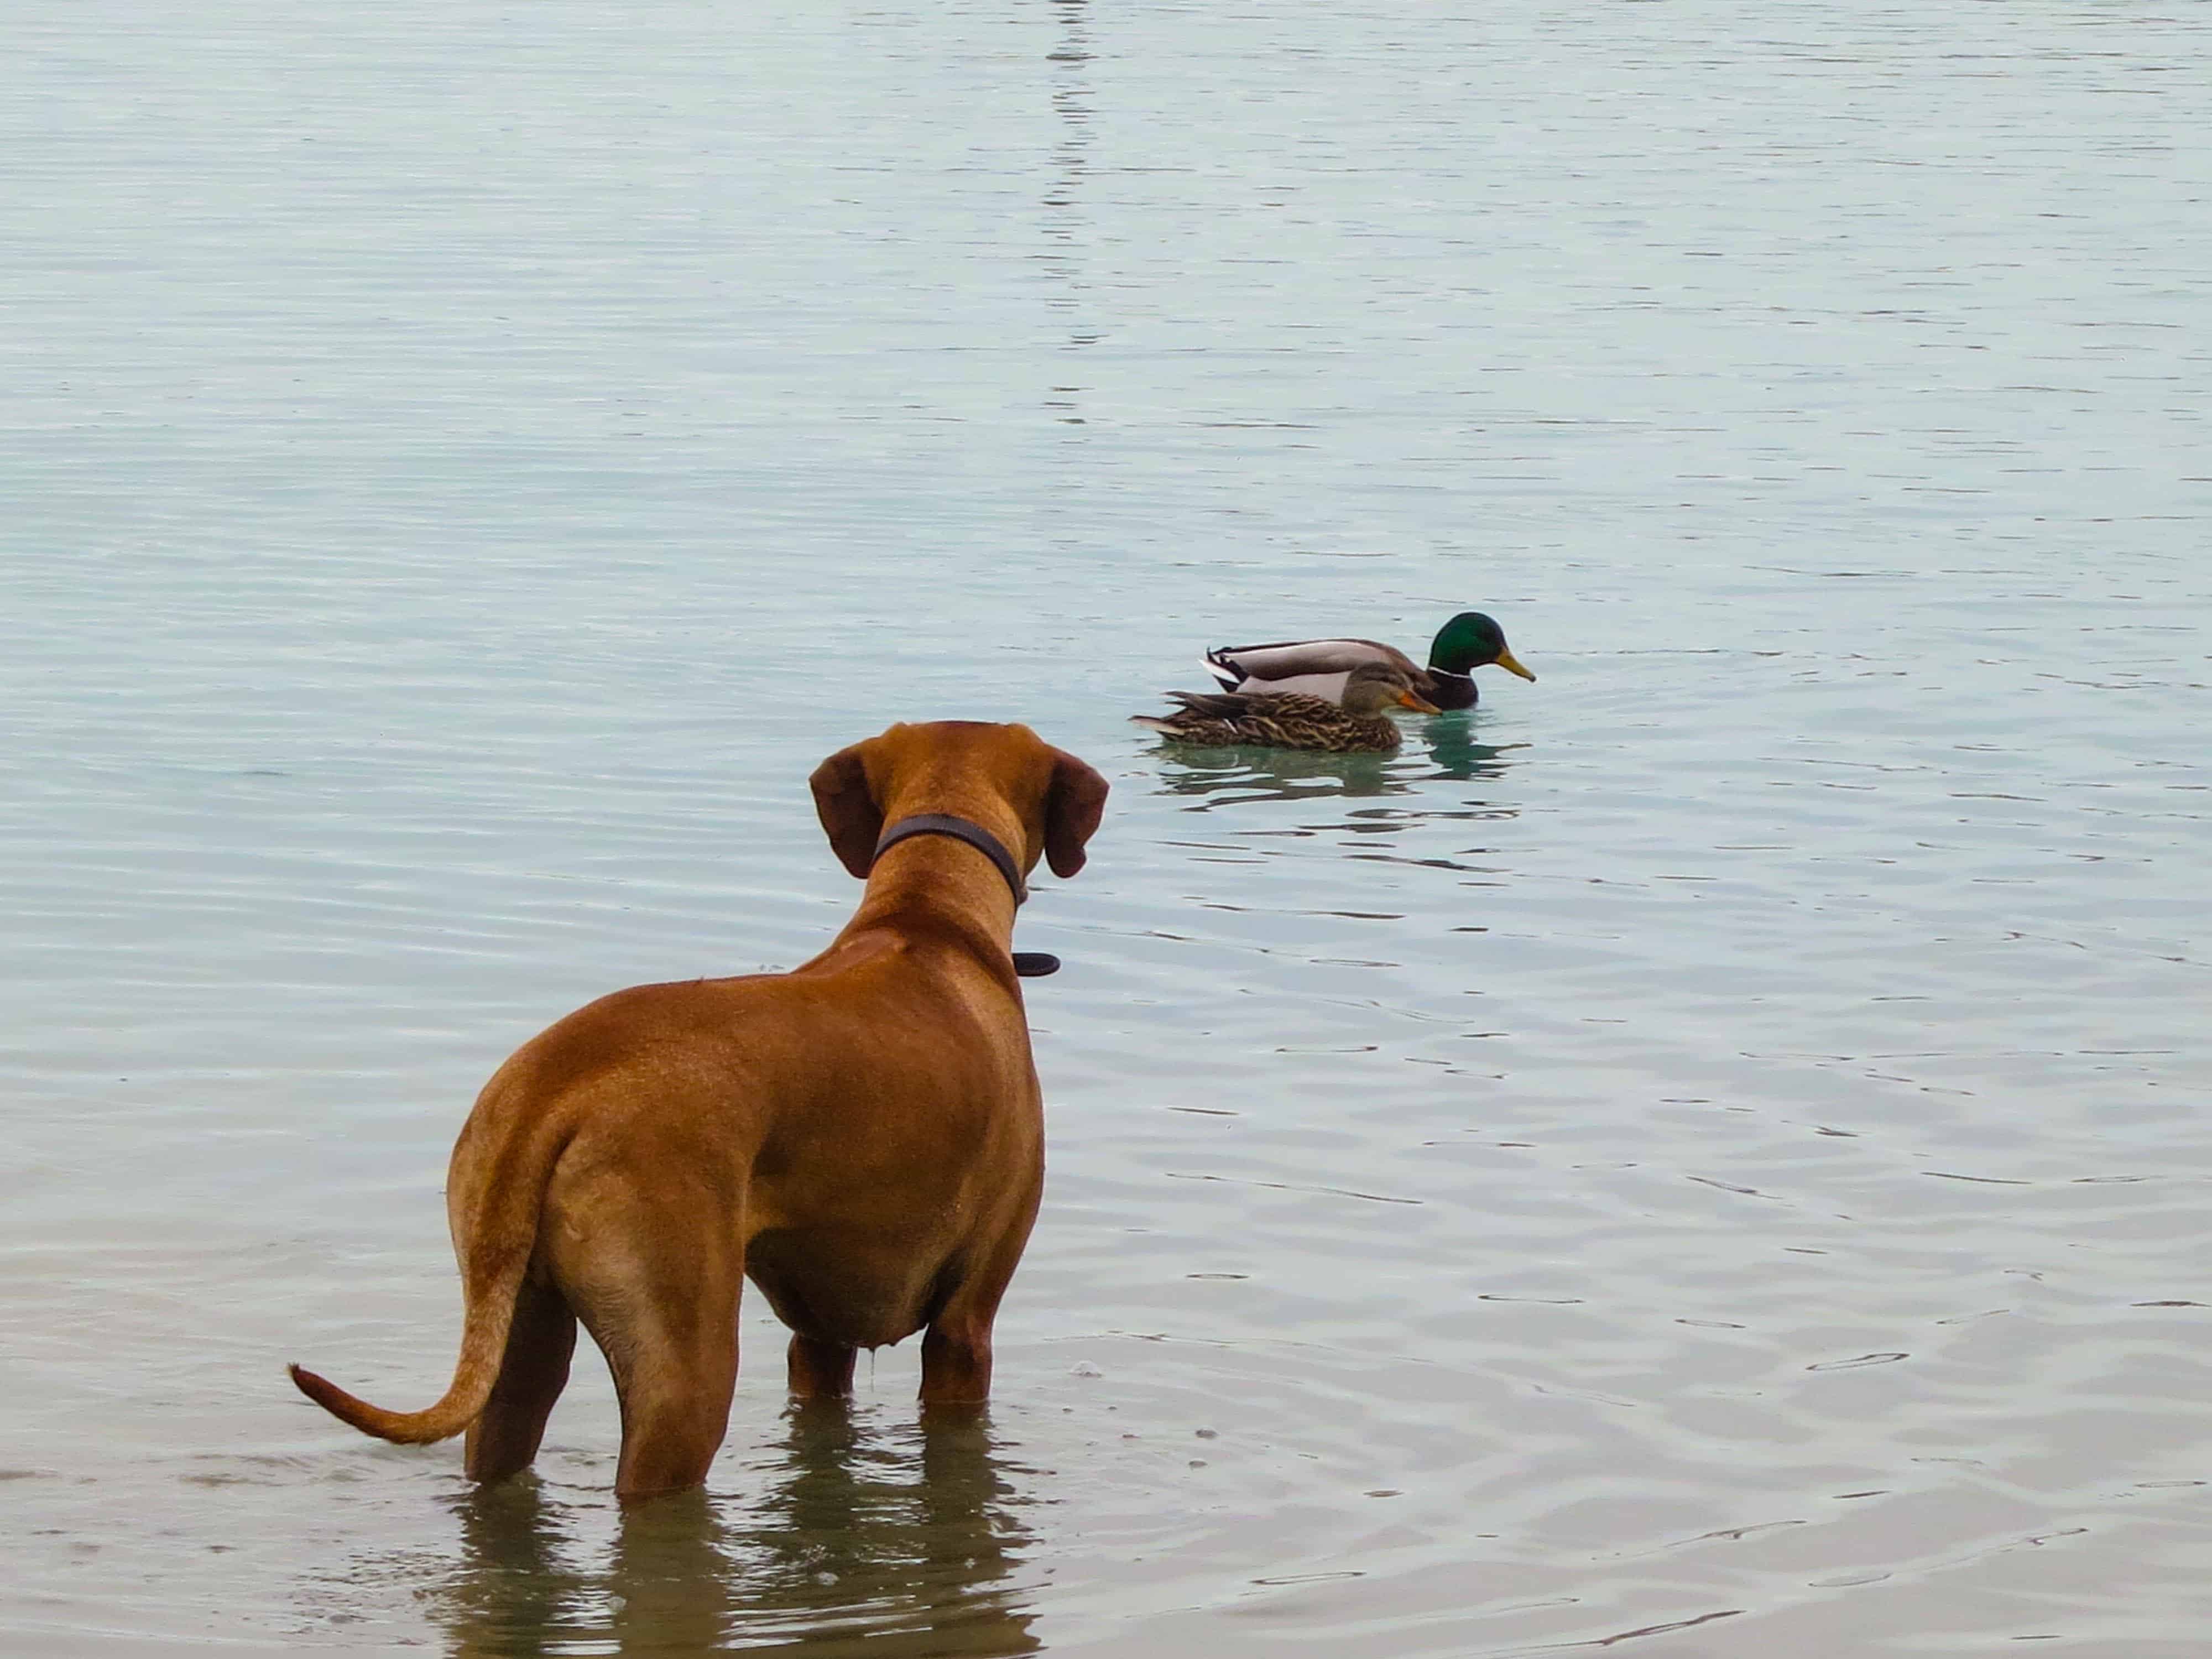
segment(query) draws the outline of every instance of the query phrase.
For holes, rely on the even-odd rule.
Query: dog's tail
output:
[[[483,1212],[471,1219],[469,1249],[463,1266],[464,1328],[456,1371],[444,1395],[430,1407],[413,1413],[393,1412],[367,1402],[295,1363],[287,1368],[300,1391],[338,1418],[370,1436],[398,1443],[418,1444],[444,1440],[468,1428],[482,1413],[501,1370],[517,1299],[531,1260],[546,1179],[560,1147],[541,1144],[536,1148],[542,1168],[515,1171],[514,1178],[493,1185]]]

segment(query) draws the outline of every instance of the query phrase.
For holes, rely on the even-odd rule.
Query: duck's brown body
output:
[[[1401,740],[1396,723],[1383,715],[1355,715],[1330,700],[1302,693],[1216,694],[1176,692],[1167,694],[1181,708],[1167,716],[1137,716],[1137,721],[1179,741],[1218,746],[1253,745],[1337,753],[1395,751]]]

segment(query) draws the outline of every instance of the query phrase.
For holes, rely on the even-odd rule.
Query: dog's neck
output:
[[[1028,893],[1019,866],[1006,844],[989,830],[971,819],[952,814],[931,812],[911,815],[889,824],[879,836],[874,851],[877,860],[894,844],[921,836],[942,836],[970,846],[991,861],[1008,887],[1017,906],[1027,901]]]
[[[994,860],[974,841],[949,834],[917,832],[883,843],[866,878],[866,890],[844,932],[848,937],[894,923],[910,933],[918,922],[926,933],[965,940],[964,947],[987,957],[1008,961],[1017,912],[1015,890]],[[1019,823],[1011,813],[972,811],[954,814],[1006,847],[1006,830],[1019,836]],[[903,821],[924,816],[921,811],[901,811],[895,809],[885,815],[886,829],[896,829]]]
[[[1003,841],[972,819],[951,814],[932,812],[914,814],[894,821],[880,833],[873,854],[878,860],[889,848],[923,836],[939,836],[959,842],[981,854],[997,871],[1018,908],[1030,895],[1020,867]],[[1011,951],[1011,959],[1016,976],[1024,978],[1043,977],[1058,972],[1061,964],[1057,957],[1047,952]]]

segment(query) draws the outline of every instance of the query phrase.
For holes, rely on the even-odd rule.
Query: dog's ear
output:
[[[811,775],[810,783],[819,818],[835,854],[853,876],[865,880],[872,867],[876,845],[883,829],[883,813],[875,800],[868,781],[862,751],[866,744],[859,743],[825,758]]]
[[[1099,826],[1109,792],[1108,781],[1091,766],[1066,752],[1054,748],[1054,769],[1045,802],[1045,851],[1049,866],[1054,874],[1066,879],[1079,872],[1086,863],[1085,845]]]

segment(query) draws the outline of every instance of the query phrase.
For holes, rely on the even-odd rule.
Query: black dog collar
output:
[[[971,821],[951,814],[923,813],[902,819],[883,830],[875,846],[873,858],[878,860],[888,848],[902,841],[921,836],[940,835],[963,842],[988,857],[1005,879],[1018,905],[1026,901],[1027,893],[1018,866],[1007,848],[993,834]]]
[[[1019,867],[1005,845],[988,831],[971,821],[950,814],[924,813],[902,819],[884,830],[874,848],[874,859],[897,842],[920,836],[939,835],[963,842],[987,855],[1006,881],[1018,907],[1029,896]],[[1057,957],[1041,952],[1012,952],[1012,960],[1018,975],[1027,977],[1042,976],[1057,971],[1060,965]]]

